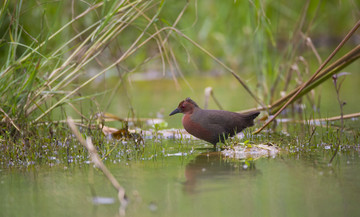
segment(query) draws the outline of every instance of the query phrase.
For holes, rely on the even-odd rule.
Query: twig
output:
[[[335,75],[333,77],[333,82],[334,84],[337,97],[337,100],[339,104],[340,108],[340,116],[341,124],[340,135],[338,138],[338,140],[335,151],[332,157],[329,162],[329,164],[331,164],[336,155],[337,155],[341,141],[342,141],[342,137],[344,126],[343,114],[343,110],[344,102],[341,101],[340,96],[340,90],[343,80],[338,83],[338,77],[339,76]]]
[[[341,140],[342,130],[343,132],[343,127],[341,127],[341,130],[340,135],[337,139],[337,143],[335,151],[332,157],[329,162],[330,165],[337,154],[339,149],[339,148]],[[338,128],[337,132],[337,134],[339,130]]]
[[[95,147],[94,146],[91,141],[91,138],[89,137],[86,138],[86,142],[84,139],[81,135],[74,123],[73,119],[70,116],[67,120],[67,122],[74,134],[81,144],[89,151],[91,159],[95,166],[99,168],[111,183],[113,186],[118,192],[118,197],[121,204],[120,211],[120,215],[124,216],[125,214],[125,209],[128,203],[127,197],[125,193],[125,189],[121,186],[115,178],[103,163],[100,158]]]
[[[19,128],[8,115],[1,107],[0,110],[10,122],[21,135],[23,134],[21,130]]]
[[[309,145],[311,141],[311,139],[312,139],[314,134],[315,134],[316,129],[315,125],[312,129],[312,132],[308,141]]]
[[[89,121],[89,119],[80,112],[72,103],[68,102],[67,104],[78,114],[84,119],[87,121]]]
[[[353,118],[360,117],[360,111],[359,113],[355,113],[344,115],[336,116],[328,118],[313,119],[312,121],[314,122],[329,121],[334,121],[344,119],[342,120],[347,119]]]

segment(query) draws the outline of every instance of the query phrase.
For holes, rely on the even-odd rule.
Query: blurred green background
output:
[[[163,28],[172,26],[195,42],[229,67],[245,81],[249,87],[265,104],[269,104],[310,77],[320,65],[312,47],[305,42],[308,37],[322,60],[330,54],[346,34],[355,25],[360,14],[358,1],[292,1],[278,0],[218,1],[212,0],[184,1],[173,0],[157,1],[39,1],[3,1],[0,15],[0,55],[2,86],[1,104],[8,116],[19,116],[19,106],[26,111],[30,104],[34,104],[36,108],[33,112],[25,112],[30,120],[45,120],[41,115],[48,109],[51,118],[56,120],[63,119],[68,115],[79,116],[67,103],[72,103],[86,118],[97,112],[109,112],[122,117],[157,117],[159,112],[165,116],[185,97],[190,96],[202,106],[204,102],[204,88],[211,86],[216,96],[225,109],[236,111],[256,107],[256,103],[224,67],[220,65],[182,35]],[[320,106],[319,101],[334,102],[323,110],[324,114],[336,115],[335,95],[329,93],[332,88],[332,81],[328,81],[326,92],[316,88],[315,103]],[[358,33],[346,45],[337,56],[345,53],[359,43]],[[125,59],[112,67],[106,68],[115,62],[135,43],[134,52]],[[52,73],[63,72],[51,85],[62,84],[56,89],[46,84]],[[106,71],[69,96],[65,95],[102,71]],[[358,88],[359,76],[352,74],[350,79],[352,88]],[[105,30],[121,25],[124,29],[102,34]],[[348,68],[350,72],[356,72],[360,64],[356,62]],[[351,107],[350,112],[360,111],[356,101]],[[39,96],[44,95],[49,92],[55,93],[40,100]],[[217,108],[214,102],[210,100],[209,108]],[[62,99],[66,99],[52,109],[50,107]],[[344,96],[351,98],[351,87]],[[110,35],[110,40],[100,37]],[[94,52],[89,56],[84,55],[89,51]],[[78,71],[70,73],[78,65]],[[180,125],[171,123],[170,127]],[[84,31],[95,24],[89,31]],[[28,58],[21,59],[30,53]],[[139,46],[142,42],[146,42],[143,46]],[[96,43],[102,44],[95,48]],[[148,39],[154,34],[154,38]]]

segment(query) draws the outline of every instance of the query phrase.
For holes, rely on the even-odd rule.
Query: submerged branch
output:
[[[125,193],[125,189],[121,186],[115,178],[107,168],[101,160],[100,156],[98,154],[96,149],[92,143],[90,137],[87,137],[86,142],[84,139],[81,135],[74,123],[73,119],[69,117],[67,120],[67,122],[74,134],[81,144],[89,151],[91,158],[92,161],[96,167],[100,169],[107,178],[118,192],[118,197],[121,204],[120,211],[120,215],[125,215],[125,209],[127,205],[128,202],[127,197]]]

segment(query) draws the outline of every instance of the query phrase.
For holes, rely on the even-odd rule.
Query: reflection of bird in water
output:
[[[255,165],[253,161],[248,162],[248,163],[227,159],[219,152],[207,152],[199,155],[186,166],[185,171],[186,182],[184,184],[184,190],[189,193],[196,193],[196,188],[201,180],[208,180],[225,179],[231,176],[254,175],[256,170]]]

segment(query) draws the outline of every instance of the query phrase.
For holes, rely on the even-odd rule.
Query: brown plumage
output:
[[[219,142],[222,142],[229,137],[233,136],[241,131],[246,128],[254,125],[253,121],[259,114],[259,112],[254,112],[243,114],[232,112],[220,110],[208,110],[202,109],[192,100],[190,98],[186,98],[186,99],[180,102],[178,106],[174,111],[170,113],[170,116],[180,112],[184,114],[182,121],[182,123],[186,131],[192,135],[198,138],[206,141],[215,145]]]

